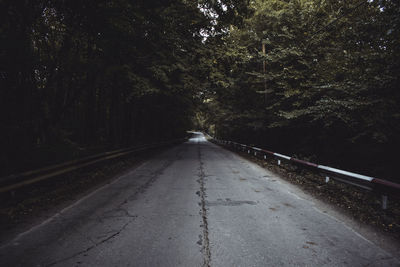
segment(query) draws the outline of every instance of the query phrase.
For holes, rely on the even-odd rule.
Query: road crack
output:
[[[112,239],[120,234],[133,220],[133,219],[123,225],[119,230],[98,242],[90,246],[85,249],[75,253],[69,256],[59,260],[53,262],[45,266],[53,266],[60,263],[65,262],[90,251],[100,245]]]
[[[159,169],[155,171],[150,175],[148,180],[142,185],[137,188],[131,195],[116,207],[116,209],[103,213],[102,216],[97,216],[97,220],[102,224],[107,219],[121,217],[129,218],[128,222],[127,222],[119,229],[98,242],[94,242],[91,238],[89,238],[85,235],[88,240],[94,244],[73,254],[64,258],[55,261],[45,266],[53,266],[60,263],[65,262],[83,254],[85,254],[97,247],[118,236],[137,216],[129,213],[127,209],[122,207],[131,201],[136,200],[137,196],[145,192],[157,179],[176,159],[180,157],[181,151],[177,151],[174,159],[170,159],[165,162]],[[79,234],[84,235],[78,231],[78,230],[74,228]]]
[[[210,267],[211,255],[209,243],[207,212],[206,203],[206,199],[205,178],[206,176],[204,172],[204,164],[202,160],[200,145],[198,145],[198,156],[200,164],[198,176],[200,178],[196,181],[200,184],[200,189],[198,192],[198,194],[200,198],[200,205],[201,207],[200,214],[202,218],[202,223],[201,227],[203,228],[203,233],[201,241],[202,245],[202,251],[204,259],[203,266],[205,266]]]
[[[138,187],[129,198],[123,201],[120,206],[122,206],[126,204],[131,201],[133,201],[137,199],[138,195],[142,194],[158,179],[160,175],[162,175],[165,170],[169,167],[177,160],[181,157],[181,150],[178,150],[175,155],[175,158],[167,160],[159,169],[153,172],[149,175],[149,179],[142,185]]]

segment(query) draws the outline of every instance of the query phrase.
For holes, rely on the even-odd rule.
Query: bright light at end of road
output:
[[[189,139],[189,142],[206,142],[206,139],[204,135],[202,134],[204,133],[198,132],[190,132],[194,135]]]

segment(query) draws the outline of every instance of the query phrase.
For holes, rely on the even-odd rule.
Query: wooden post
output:
[[[265,106],[267,102],[267,92],[266,77],[265,78],[266,70],[266,62],[264,58],[263,62],[263,66],[264,82],[264,87],[265,97],[264,102],[265,100]],[[262,51],[264,57],[266,54],[266,50],[265,43],[262,43]]]

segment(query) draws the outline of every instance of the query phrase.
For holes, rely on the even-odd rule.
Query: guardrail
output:
[[[149,144],[133,147],[115,150],[94,155],[87,157],[58,164],[42,168],[0,178],[0,193],[11,191],[27,185],[35,183],[67,173],[88,166],[104,161],[124,156],[132,153],[160,147],[176,143],[182,142],[187,139],[183,138],[162,142]]]
[[[324,174],[325,182],[328,183],[331,179],[367,190],[374,191],[382,195],[382,209],[387,209],[388,197],[389,196],[396,198],[400,198],[400,184],[399,184],[386,180],[368,176],[343,170],[327,166],[317,164],[281,154],[255,147],[231,141],[217,139],[209,135],[213,139],[219,144],[233,147],[249,154],[256,156],[261,156],[265,159],[269,156],[277,158],[277,164],[281,166],[281,160],[285,160],[289,162]]]

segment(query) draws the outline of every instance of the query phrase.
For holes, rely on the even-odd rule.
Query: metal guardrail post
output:
[[[385,210],[387,209],[387,205],[388,199],[387,195],[382,195],[382,209]]]

